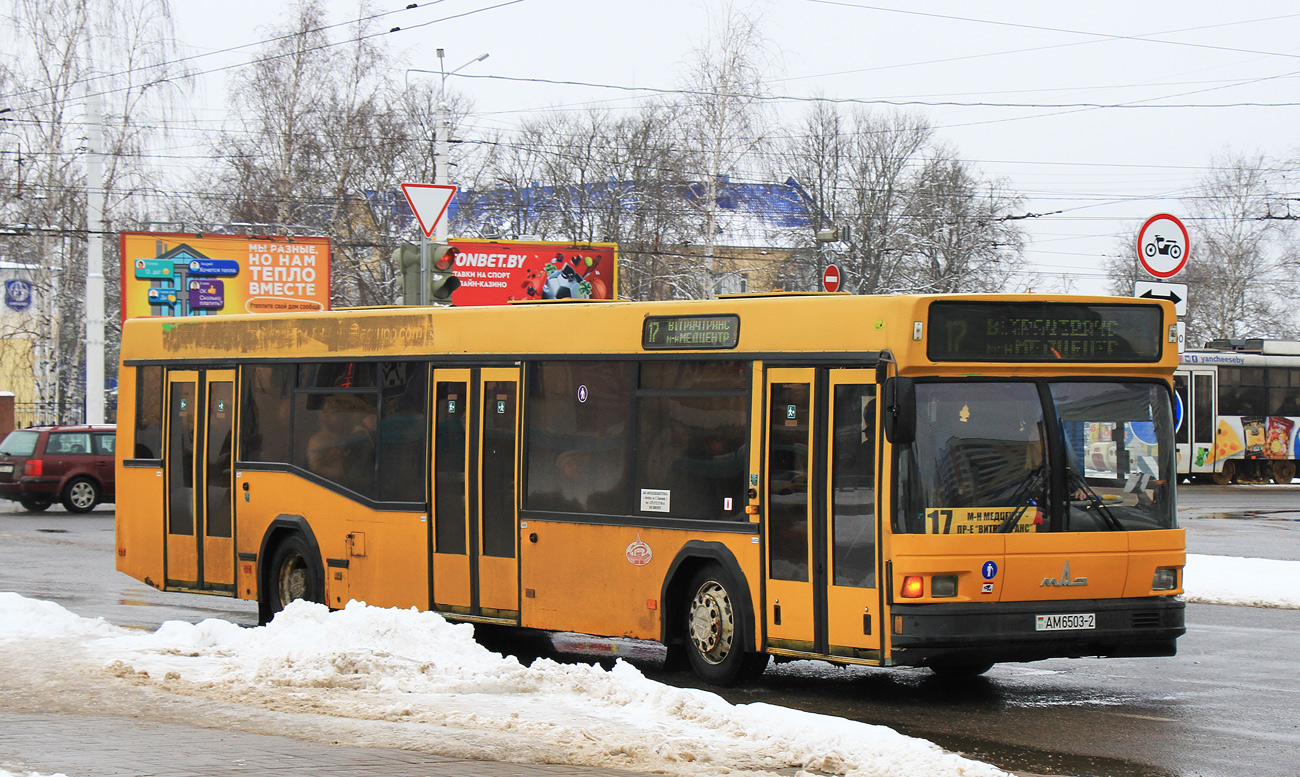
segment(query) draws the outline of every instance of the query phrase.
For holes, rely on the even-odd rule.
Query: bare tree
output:
[[[1292,307],[1296,282],[1292,220],[1284,216],[1287,207],[1273,181],[1283,177],[1283,166],[1263,155],[1225,154],[1215,159],[1191,198],[1185,199],[1191,243],[1186,269],[1172,281],[1188,285],[1187,342],[1197,344],[1218,338],[1294,338],[1297,324]],[[1106,264],[1112,293],[1130,295],[1135,280],[1155,280],[1141,269],[1136,253],[1136,229],[1118,239],[1122,252]]]
[[[1006,218],[1020,201],[1000,183],[979,180],[966,163],[958,159],[951,150],[939,149],[914,176],[907,215],[911,220],[907,268],[911,290],[938,293],[1003,291],[1009,281],[1015,260],[1023,248],[1023,238],[1015,222]]]
[[[771,119],[767,101],[768,83],[776,72],[775,47],[763,34],[760,17],[753,9],[740,9],[729,3],[710,19],[710,40],[687,55],[688,69],[682,83],[680,147],[688,153],[691,175],[698,183],[698,190],[691,199],[701,217],[698,239],[705,255],[698,289],[686,290],[689,296],[709,296],[714,290],[714,248],[719,230],[719,194],[725,179],[746,174],[754,167],[753,156],[770,142]]]
[[[21,193],[16,186],[4,212],[6,220],[21,226],[0,250],[29,267],[37,299],[24,325],[37,343],[28,379],[35,379],[39,403],[46,407],[43,421],[80,418],[84,393],[85,209],[85,136],[83,102],[90,93],[103,97],[105,228],[137,224],[144,214],[140,196],[152,184],[151,170],[143,162],[150,138],[169,118],[165,91],[185,86],[185,72],[176,65],[169,4],[164,0],[48,0],[10,0],[5,35],[20,56],[14,59],[12,83],[22,88],[7,91],[6,117],[18,143],[24,148]],[[107,310],[117,308],[116,270],[111,256],[105,257]],[[106,364],[115,364],[118,334],[115,318],[109,318]],[[113,240],[104,241],[111,254]]]

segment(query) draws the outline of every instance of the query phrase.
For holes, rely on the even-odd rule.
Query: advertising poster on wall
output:
[[[452,303],[457,306],[499,305],[515,301],[574,298],[589,299],[615,299],[617,295],[617,243],[599,243],[575,245],[571,243],[478,241],[453,239],[448,242],[460,252],[456,258],[453,271],[461,283],[452,296]]]
[[[319,311],[330,309],[330,238],[144,233],[121,233],[122,281],[122,318],[166,316],[190,316]]]

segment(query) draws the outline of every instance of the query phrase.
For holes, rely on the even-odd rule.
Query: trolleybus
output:
[[[1204,349],[1189,350],[1182,355],[1174,379],[1178,413],[1176,435],[1179,474],[1224,485],[1243,480],[1289,483],[1296,477],[1300,449],[1300,342],[1256,339],[1211,341]]]
[[[1105,297],[774,295],[677,302],[552,302],[493,308],[386,308],[302,314],[130,320],[124,326],[120,380],[117,567],[155,588],[255,599],[264,621],[295,599],[432,610],[456,621],[663,641],[671,664],[689,665],[710,683],[730,684],[760,673],[771,657],[979,674],[995,663],[1063,657],[1172,655],[1183,629],[1184,532],[1176,526],[1172,376],[1177,360],[1174,312],[1169,303]]]

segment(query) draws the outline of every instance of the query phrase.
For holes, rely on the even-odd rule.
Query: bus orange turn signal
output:
[[[902,590],[902,596],[905,598],[919,598],[923,596],[924,590],[923,578],[919,576],[907,576],[904,580]]]

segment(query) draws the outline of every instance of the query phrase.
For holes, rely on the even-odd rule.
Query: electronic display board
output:
[[[930,305],[927,351],[929,358],[934,361],[1109,362],[1155,362],[1161,358],[1164,336],[1162,309],[1154,304],[1099,304],[1095,303],[942,301]]]

